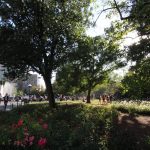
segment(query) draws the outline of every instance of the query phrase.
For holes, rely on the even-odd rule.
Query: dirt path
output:
[[[143,116],[141,115],[135,116],[123,113],[120,113],[117,122],[117,131],[116,135],[119,139],[120,138],[119,144],[122,144],[122,142],[126,142],[128,146],[127,149],[139,150],[150,150],[150,146],[149,144],[148,146],[146,141],[148,136],[150,137],[150,116]]]
[[[119,123],[122,123],[122,121],[125,121],[132,124],[137,123],[143,125],[150,126],[150,116],[143,116],[141,115],[133,116],[126,113],[119,113]]]

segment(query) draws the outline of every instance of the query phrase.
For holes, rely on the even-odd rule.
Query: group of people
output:
[[[0,104],[3,99],[4,103],[4,108],[6,111],[7,104],[9,100],[9,96],[7,92],[3,98],[0,92]]]
[[[111,102],[113,97],[112,95],[108,95],[104,94],[105,95],[100,95],[99,100],[100,104],[106,104]]]

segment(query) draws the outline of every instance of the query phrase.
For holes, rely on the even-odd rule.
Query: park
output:
[[[150,38],[150,0],[140,0],[55,0],[1,0],[0,3],[0,150],[104,150],[150,150]]]

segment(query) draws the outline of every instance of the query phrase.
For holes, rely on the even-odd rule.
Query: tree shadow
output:
[[[150,137],[150,117],[143,116],[140,118],[131,114],[132,115],[126,114],[120,114],[118,118],[116,118],[114,126],[112,130],[111,135],[109,141],[110,146],[109,144],[111,150],[148,150],[150,149],[150,145],[146,142],[146,139],[149,135]]]

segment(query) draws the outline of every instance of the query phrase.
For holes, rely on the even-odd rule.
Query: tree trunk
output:
[[[88,89],[87,98],[87,103],[91,103],[90,98],[91,92],[91,88]]]
[[[43,77],[45,82],[47,94],[47,98],[49,102],[49,106],[52,108],[55,108],[56,107],[54,95],[52,86],[51,82],[51,78],[48,76],[44,77]]]

